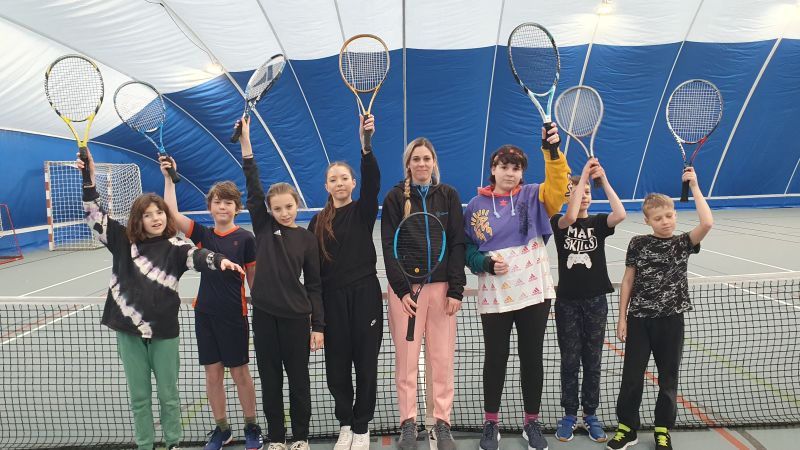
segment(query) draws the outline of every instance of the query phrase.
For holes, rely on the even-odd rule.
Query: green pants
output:
[[[139,450],[152,450],[155,439],[155,429],[152,405],[152,389],[151,372],[155,374],[158,398],[160,407],[160,417],[166,446],[180,443],[182,436],[181,413],[178,386],[179,364],[179,338],[167,339],[146,339],[117,331],[117,341],[118,353],[123,364],[129,391],[131,408],[134,419],[135,440]]]

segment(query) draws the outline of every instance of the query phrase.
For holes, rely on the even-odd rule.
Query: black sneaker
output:
[[[493,421],[487,420],[484,424],[479,446],[481,450],[499,450],[499,445],[500,435],[498,423]]]
[[[620,422],[613,438],[608,441],[607,449],[612,450],[623,450],[638,443],[638,440],[636,431],[631,429]]]
[[[402,423],[400,429],[400,436],[397,442],[397,446],[398,450],[417,450],[417,425],[414,419],[408,419]]]
[[[671,438],[668,431],[667,427],[655,427],[654,432],[654,437],[656,446],[656,450],[672,450],[673,448],[671,444]]]
[[[528,442],[528,450],[548,450],[548,443],[542,433],[542,424],[537,420],[530,420],[524,425],[522,437]]]

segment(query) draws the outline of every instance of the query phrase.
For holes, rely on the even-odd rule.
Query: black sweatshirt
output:
[[[83,197],[87,223],[92,231],[112,254],[112,273],[101,323],[114,330],[145,338],[171,339],[179,336],[179,325],[178,314],[181,303],[178,291],[178,283],[183,273],[190,269],[202,272],[218,270],[225,256],[205,249],[199,249],[191,243],[175,237],[156,237],[132,244],[127,236],[125,227],[107,215],[97,200],[99,196],[94,187],[84,188]]]
[[[447,247],[444,258],[431,277],[431,282],[448,282],[447,297],[462,300],[466,277],[464,270],[465,260],[465,237],[463,223],[463,213],[459,195],[455,189],[445,184],[430,185],[423,204],[423,199],[417,188],[412,186],[410,191],[411,213],[420,212],[427,212],[434,215],[441,221],[446,233]],[[410,292],[407,282],[393,255],[393,245],[395,230],[402,220],[405,202],[403,181],[391,189],[385,198],[382,211],[381,230],[383,254],[387,277],[392,290],[401,298]]]
[[[378,196],[380,188],[380,174],[377,161],[373,153],[362,154],[361,163],[361,182],[359,199],[335,210],[332,226],[335,239],[326,238],[325,246],[332,259],[326,261],[320,250],[322,285],[326,292],[336,290],[368,277],[377,275],[376,268],[377,257],[372,235],[378,212]],[[314,231],[317,219],[316,214],[309,223],[308,230]]]
[[[277,317],[294,318],[310,317],[312,330],[316,332],[324,332],[324,314],[322,302],[318,247],[316,237],[309,231],[301,227],[291,228],[279,224],[268,211],[265,203],[266,197],[259,178],[259,170],[253,158],[244,158],[243,167],[247,185],[247,204],[256,238],[256,274],[251,292],[253,306]],[[299,281],[302,273],[303,282]]]

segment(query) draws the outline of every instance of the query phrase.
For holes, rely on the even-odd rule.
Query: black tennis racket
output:
[[[96,64],[90,60],[80,55],[67,55],[57,58],[47,69],[45,75],[45,93],[49,103],[58,116],[67,124],[77,143],[79,150],[79,157],[85,163],[82,172],[83,186],[91,184],[87,152],[87,145],[89,138],[89,131],[104,98],[104,86],[102,76]],[[86,122],[83,137],[79,135],[74,126],[78,122]]]
[[[515,28],[511,33],[508,40],[508,53],[511,70],[517,82],[536,107],[540,114],[546,130],[550,130],[552,126],[551,115],[551,107],[560,74],[560,58],[557,46],[551,34],[542,25],[535,23],[523,23]],[[558,145],[546,143],[545,148],[550,150],[551,159],[558,159]]]
[[[429,281],[429,277],[436,269],[443,259],[446,247],[446,235],[441,221],[433,215],[425,212],[418,212],[409,215],[400,222],[395,233],[393,246],[394,256],[402,271],[409,286],[411,299],[416,303],[423,286]],[[410,316],[408,324],[406,341],[414,341],[415,316]]]
[[[388,73],[390,65],[390,57],[388,48],[382,39],[374,35],[368,34],[359,34],[348,39],[343,45],[340,51],[339,60],[340,73],[345,83],[356,97],[359,108],[364,119],[369,118],[374,100]],[[372,150],[371,143],[372,131],[364,130],[364,149],[368,151]],[[366,109],[360,97],[359,93],[373,93]]]
[[[242,117],[249,117],[250,111],[254,109],[262,97],[275,83],[279,78],[283,71],[286,65],[286,60],[283,54],[276,54],[254,71],[249,80],[245,92],[245,102],[244,111]],[[234,132],[230,139],[230,143],[237,143],[241,134],[241,122],[237,121]]]
[[[684,164],[684,169],[692,166],[694,160],[700,149],[719,124],[723,113],[723,100],[720,92],[714,84],[706,80],[692,79],[684,82],[677,86],[670,96],[666,106],[666,116],[667,124],[680,149]],[[688,203],[689,182],[683,182],[680,201]],[[688,159],[683,144],[696,144],[695,150]]]
[[[132,129],[138,132],[155,146],[160,156],[169,157],[163,145],[163,127],[166,119],[165,106],[162,96],[153,86],[147,83],[136,81],[129,81],[121,85],[114,94],[114,105],[117,113],[121,120]],[[180,182],[180,178],[171,166],[167,171],[174,183]],[[158,143],[154,138],[157,134]]]
[[[554,112],[560,130],[564,131],[581,145],[588,159],[595,158],[593,146],[597,130],[602,120],[604,109],[602,99],[596,90],[588,86],[580,85],[568,89],[560,94],[555,103]],[[602,186],[601,178],[594,178],[594,187]],[[590,136],[588,148],[581,139]]]

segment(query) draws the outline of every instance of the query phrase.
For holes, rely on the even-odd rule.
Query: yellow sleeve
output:
[[[564,154],[559,150],[558,152],[559,158],[555,160],[551,160],[549,150],[542,149],[545,162],[545,179],[539,190],[539,201],[544,203],[548,216],[551,217],[560,211],[561,207],[568,199],[567,195],[569,190],[569,176],[571,172]]]

